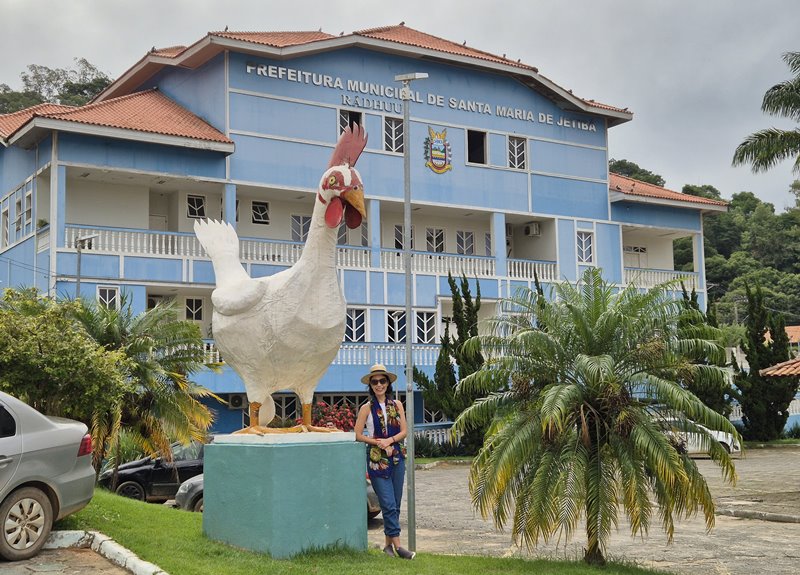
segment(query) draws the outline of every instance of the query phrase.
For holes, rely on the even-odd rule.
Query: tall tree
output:
[[[777,439],[782,433],[789,415],[788,408],[798,390],[798,378],[772,378],[759,375],[761,370],[789,359],[789,343],[784,321],[781,315],[771,313],[764,307],[764,297],[758,284],[753,291],[746,283],[747,308],[746,333],[744,344],[744,351],[749,367],[747,372],[739,372],[734,382],[740,391],[745,437],[761,441]]]
[[[749,135],[736,149],[733,158],[733,166],[750,164],[754,172],[762,172],[770,169],[783,160],[794,159],[793,173],[800,173],[800,126],[790,130],[775,128],[768,128]],[[783,54],[783,59],[791,71],[793,77],[768,89],[764,96],[761,108],[763,112],[773,116],[785,117],[800,123],[800,52],[788,52]]]
[[[212,422],[212,416],[208,408],[199,401],[200,397],[213,396],[211,392],[191,381],[190,376],[203,367],[204,346],[198,327],[190,322],[179,320],[172,304],[159,304],[154,308],[138,314],[133,313],[129,300],[123,296],[119,309],[111,309],[83,300],[74,317],[97,342],[109,350],[120,350],[130,362],[130,379],[134,387],[113,409],[94,421],[93,439],[96,457],[101,461],[108,449],[113,453],[119,446],[119,431],[125,426],[146,454],[160,453],[170,457],[170,443],[176,440],[187,444],[191,439],[203,440]]]
[[[609,162],[609,171],[615,173],[649,183],[659,186],[665,186],[665,181],[663,177],[639,166],[635,163],[624,159],[618,160],[612,158]]]
[[[514,312],[493,319],[494,333],[469,340],[466,346],[480,346],[487,358],[482,368],[458,384],[460,388],[491,392],[499,382],[514,382],[510,390],[492,393],[466,410],[455,423],[456,431],[490,422],[484,444],[471,466],[470,487],[475,506],[485,517],[492,516],[498,528],[511,519],[513,539],[530,545],[561,532],[571,538],[584,517],[587,541],[585,562],[604,564],[608,539],[617,522],[620,502],[634,534],[646,534],[654,513],[671,539],[676,518],[702,513],[708,528],[714,525],[714,503],[705,480],[694,462],[669,441],[660,413],[676,419],[680,429],[699,433],[727,481],[736,481],[735,467],[729,455],[698,423],[739,436],[732,424],[680,385],[680,380],[703,373],[706,378],[723,380],[725,371],[712,365],[698,365],[686,360],[686,355],[719,359],[725,352],[714,342],[718,331],[701,322],[680,334],[677,325],[680,315],[697,313],[671,297],[666,285],[643,292],[631,286],[621,290],[603,280],[599,269],[586,270],[578,285],[558,284],[552,300],[531,290],[521,290],[503,305]]]

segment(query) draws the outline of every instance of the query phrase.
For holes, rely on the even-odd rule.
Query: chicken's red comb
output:
[[[333,152],[328,168],[339,165],[347,164],[351,167],[355,165],[366,145],[367,141],[367,133],[355,122],[352,127],[348,126],[341,135]]]

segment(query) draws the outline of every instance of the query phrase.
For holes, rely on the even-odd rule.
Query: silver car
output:
[[[88,504],[93,495],[95,476],[92,460],[91,438],[85,424],[71,420],[43,415],[23,402],[0,391],[0,527],[0,557],[12,561],[30,558],[38,552],[46,540],[55,521],[79,510]]]

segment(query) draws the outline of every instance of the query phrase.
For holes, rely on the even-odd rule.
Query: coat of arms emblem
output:
[[[446,128],[440,132],[434,131],[429,125],[428,129],[429,135],[425,140],[425,154],[426,166],[436,173],[441,174],[452,169],[452,155],[450,143],[446,140]]]

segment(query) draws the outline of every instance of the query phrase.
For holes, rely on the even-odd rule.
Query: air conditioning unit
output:
[[[248,400],[246,394],[230,394],[228,401],[228,409],[234,410],[243,409],[248,406]]]
[[[524,226],[524,235],[528,237],[539,237],[541,233],[540,228],[540,222],[530,222]]]

